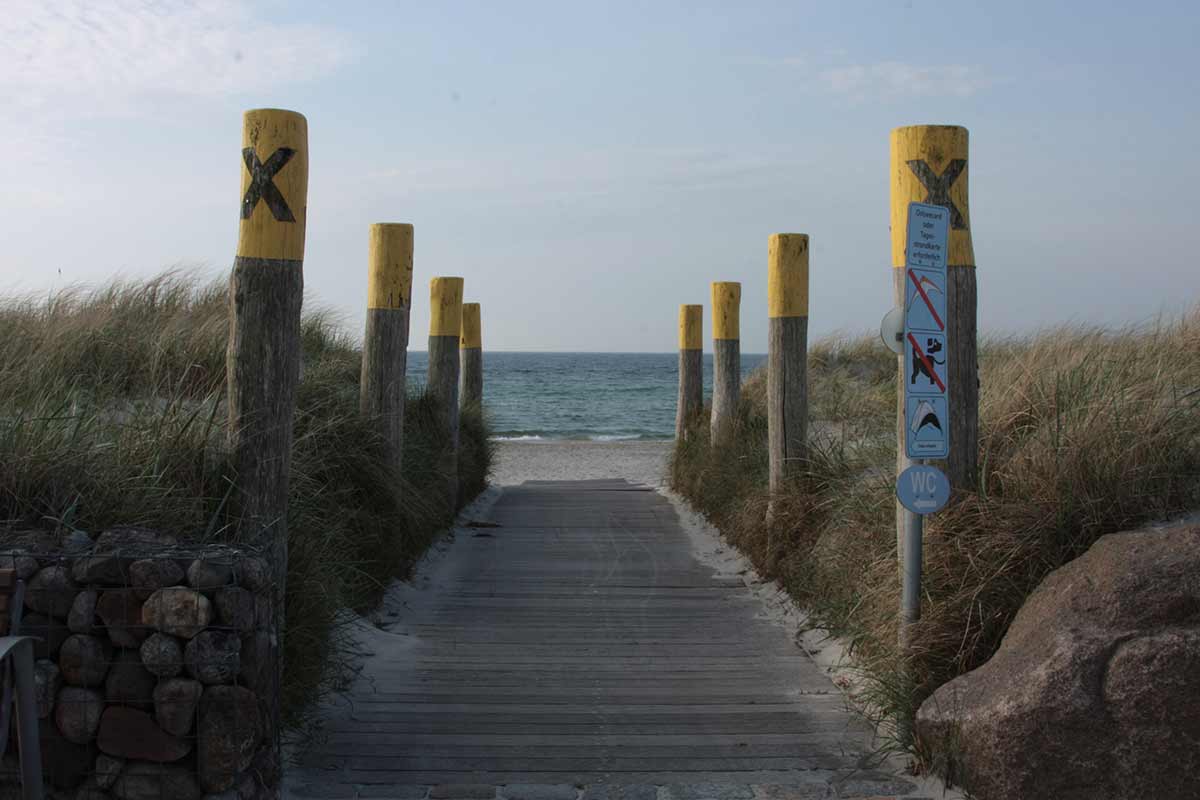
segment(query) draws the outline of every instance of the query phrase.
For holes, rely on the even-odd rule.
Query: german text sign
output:
[[[906,418],[905,431],[906,453],[909,458],[945,458],[949,455],[948,352],[947,340],[946,259],[950,212],[945,207],[921,203],[910,203],[908,209],[905,261],[904,350],[905,363],[904,382]]]

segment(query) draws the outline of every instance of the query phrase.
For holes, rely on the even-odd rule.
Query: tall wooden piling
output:
[[[460,407],[464,409],[481,407],[483,394],[483,366],[481,320],[481,307],[479,303],[464,303],[462,307],[462,316],[460,340]]]
[[[938,125],[923,125],[894,128],[890,138],[891,238],[895,304],[902,307],[905,301],[905,256],[907,209],[909,202],[921,202],[944,206],[950,211],[946,296],[946,353],[950,451],[945,470],[953,489],[973,489],[977,487],[979,450],[978,438],[977,289],[968,200],[968,131],[963,127]],[[898,426],[897,473],[911,464],[904,451],[904,396],[901,390],[898,394]],[[897,503],[897,530],[898,554],[903,565],[903,542],[906,511]],[[903,353],[898,357],[899,381],[905,381]]]
[[[459,344],[462,325],[462,303],[464,284],[462,277],[434,277],[431,282],[431,310],[428,361],[427,389],[437,406],[444,433],[445,441],[438,467],[446,479],[444,499],[451,511],[456,510],[458,497],[457,456],[459,436],[459,375],[460,369]]]
[[[237,489],[232,499],[243,528],[255,538],[263,534],[274,546],[277,585],[282,586],[287,560],[286,510],[293,429],[293,412],[301,358],[300,320],[302,299],[308,165],[307,123],[304,115],[274,108],[246,111],[243,122],[241,204],[237,250],[230,283],[230,330],[227,353],[228,433]]]
[[[703,344],[702,331],[703,305],[681,305],[679,313],[679,383],[675,429],[676,440],[686,440],[689,424],[703,409]]]
[[[378,417],[383,425],[389,446],[389,460],[398,473],[402,466],[404,419],[406,392],[406,358],[409,334],[413,264],[413,225],[398,223],[375,223],[369,227],[368,262],[368,299],[360,384],[360,409],[363,414]]]
[[[722,442],[732,433],[736,419],[740,388],[740,341],[739,320],[741,287],[739,282],[713,282],[711,286],[714,335],[714,357],[713,390],[711,421],[711,439],[714,444]]]
[[[772,496],[779,492],[787,478],[799,473],[806,457],[808,404],[807,385],[807,354],[809,259],[809,237],[804,234],[772,234],[768,244],[768,309],[769,325],[767,390],[768,412],[769,486]]]

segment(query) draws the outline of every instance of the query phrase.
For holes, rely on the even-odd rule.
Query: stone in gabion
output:
[[[59,667],[63,677],[68,684],[79,687],[97,687],[103,684],[112,656],[112,651],[107,641],[98,637],[80,634],[73,634],[63,644],[59,654]]]
[[[113,787],[113,794],[120,800],[161,800],[166,797],[175,800],[200,800],[203,794],[194,776],[186,767],[148,762],[132,762],[127,765]]]
[[[241,670],[240,657],[241,641],[236,633],[224,631],[210,630],[199,634],[189,642],[185,649],[184,660],[188,674],[206,684],[218,684],[231,683]]]
[[[272,666],[272,637],[267,631],[259,631],[242,638],[240,657],[241,666],[239,675],[241,683],[254,690],[261,690],[271,685],[272,676],[269,671]]]
[[[214,593],[213,600],[217,610],[217,618],[221,626],[233,629],[238,633],[243,635],[254,631],[256,620],[256,598],[249,590],[235,586],[227,586],[219,589]]]
[[[238,585],[256,594],[268,594],[272,586],[271,574],[264,560],[257,557],[250,557],[239,560],[235,566],[236,577]]]
[[[143,642],[140,649],[141,660],[147,670],[154,675],[163,678],[169,678],[177,676],[183,670],[183,650],[176,638],[160,633],[154,633]]]
[[[154,691],[155,718],[161,728],[171,734],[177,736],[186,736],[191,729],[195,718],[197,708],[203,692],[203,685],[198,681],[182,678],[172,678],[160,682]]]
[[[201,700],[197,736],[197,766],[201,786],[209,793],[219,793],[234,787],[238,777],[250,764],[254,756],[261,733],[257,699],[253,692],[243,687],[225,686],[213,686],[206,689]]]
[[[104,697],[98,690],[68,686],[61,690],[56,703],[55,722],[63,737],[75,744],[86,744],[95,740],[105,706]]]
[[[109,589],[100,594],[96,609],[97,615],[105,626],[109,637],[116,646],[124,648],[138,648],[151,631],[146,630],[142,622],[142,602],[133,589]]]
[[[49,783],[56,789],[65,790],[73,789],[79,786],[93,770],[96,756],[96,748],[94,742],[82,744],[71,742],[61,733],[55,720],[49,719],[39,723],[39,738],[44,765],[54,765],[48,772]],[[56,715],[61,706],[56,707]]]
[[[161,632],[187,639],[192,638],[209,625],[212,619],[212,605],[208,598],[199,592],[182,586],[164,588],[153,593],[144,603],[141,610],[141,618],[144,624]]]
[[[92,539],[86,531],[76,530],[71,531],[63,537],[62,542],[63,551],[68,555],[76,555],[90,551],[94,548],[94,543]]]
[[[125,765],[126,760],[102,754],[97,757],[94,776],[97,787],[108,790],[116,781]]]
[[[156,677],[143,666],[139,653],[135,651],[124,650],[118,653],[108,673],[105,683],[105,696],[109,704],[121,704],[149,708],[153,705],[153,693],[157,682]]]
[[[193,750],[191,741],[167,734],[148,713],[132,708],[120,706],[109,706],[104,710],[99,729],[98,740],[99,749],[110,756],[162,763],[176,762],[186,756]]]
[[[96,784],[94,776],[87,780],[77,791],[71,800],[111,800],[111,796]]]
[[[0,556],[0,570],[14,569],[19,580],[27,581],[40,569],[37,559],[21,551],[12,551]]]
[[[63,644],[70,634],[66,626],[43,615],[34,613],[23,615],[20,631],[21,635],[35,637],[34,645],[35,657],[39,659],[53,658],[57,657]]]
[[[53,661],[46,659],[36,661],[34,679],[39,719],[46,719],[53,713],[57,696],[62,686],[62,677],[59,668]]]
[[[89,634],[96,631],[96,608],[98,600],[98,592],[89,589],[79,592],[74,599],[67,620],[67,627],[72,633]]]
[[[197,559],[189,566],[187,572],[188,584],[196,589],[205,590],[216,589],[233,583],[233,562],[231,557],[225,556],[215,556]]]
[[[175,560],[168,558],[148,558],[133,562],[129,568],[131,586],[140,599],[144,601],[159,589],[180,584],[184,577],[184,571]]]
[[[54,565],[44,568],[35,574],[27,584],[25,604],[31,610],[63,621],[68,617],[73,602],[78,590],[66,567]]]

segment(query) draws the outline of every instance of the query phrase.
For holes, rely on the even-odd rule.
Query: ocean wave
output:
[[[645,432],[631,433],[608,433],[575,431],[577,432],[499,432],[490,437],[492,441],[503,442],[542,442],[565,441],[616,442],[627,441],[669,441],[672,437],[656,433]]]

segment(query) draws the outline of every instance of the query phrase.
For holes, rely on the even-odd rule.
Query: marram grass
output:
[[[1071,326],[981,343],[980,491],[958,493],[949,508],[926,518],[922,606],[910,663],[905,669],[895,648],[900,587],[894,521],[896,358],[872,337],[820,341],[810,349],[810,464],[775,500],[777,525],[769,531],[764,521],[768,501],[764,373],[757,373],[746,383],[739,415],[743,433],[726,449],[709,448],[706,422],[693,428],[689,442],[677,444],[671,464],[671,485],[700,509],[767,575],[776,578],[823,624],[847,639],[866,680],[865,702],[893,723],[907,720],[925,697],[950,678],[981,665],[994,653],[1017,610],[1048,573],[1086,551],[1100,536],[1195,510],[1200,504],[1200,309],[1178,319],[1116,330]],[[901,746],[930,764],[939,756],[906,735],[906,725],[892,725]]]
[[[98,289],[66,289],[46,297],[0,300],[0,523],[7,528],[79,529],[95,534],[112,525],[143,525],[186,537],[232,538],[226,456],[225,370],[228,306],[225,282],[202,283],[189,274],[174,272],[143,282],[117,282]],[[343,609],[365,611],[377,603],[389,581],[404,573],[452,518],[452,510],[435,504],[439,439],[428,398],[413,394],[406,413],[404,474],[396,476],[385,462],[381,426],[358,415],[359,350],[329,314],[307,303],[303,323],[303,376],[298,391],[290,490],[283,705],[288,724],[298,724],[320,695],[348,678],[355,659]],[[464,414],[461,433],[460,482],[464,501],[484,487],[492,458],[485,422],[477,412]]]

